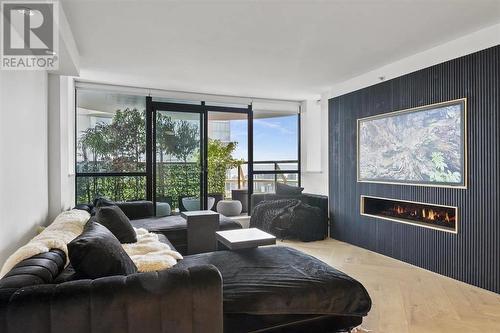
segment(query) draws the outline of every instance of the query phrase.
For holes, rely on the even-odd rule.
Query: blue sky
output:
[[[297,124],[297,115],[290,116],[260,119],[254,119],[254,161],[271,160],[292,160],[297,159],[298,139],[297,134],[298,129]],[[233,120],[231,123],[231,141],[239,142],[233,157],[240,159],[247,159],[247,120]]]

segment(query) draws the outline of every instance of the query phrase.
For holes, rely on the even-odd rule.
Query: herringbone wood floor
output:
[[[500,333],[500,295],[469,285],[358,247],[331,239],[309,243],[290,241],[278,242],[279,245],[286,245],[303,251],[354,277],[366,287],[373,301],[373,307],[364,321],[362,327],[379,333],[463,333]]]

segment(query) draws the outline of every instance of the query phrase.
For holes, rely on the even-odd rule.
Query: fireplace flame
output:
[[[404,212],[404,208],[398,205],[397,207],[396,205],[396,209],[395,209],[398,214],[403,214]]]
[[[433,211],[432,209],[429,209],[427,212],[426,209],[422,209],[422,217],[430,220],[434,220],[437,219],[438,215],[438,213]]]
[[[425,222],[445,226],[453,225],[456,220],[455,214],[450,209],[430,206],[419,207],[413,204],[407,204],[409,205],[393,203],[390,207],[386,207],[379,213],[383,215],[412,220],[420,222]]]

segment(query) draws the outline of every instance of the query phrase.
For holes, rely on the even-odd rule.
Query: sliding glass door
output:
[[[208,128],[207,133],[208,137],[207,160],[207,192],[210,198],[214,198],[216,201],[224,199],[232,199],[233,193],[240,200],[248,198],[247,190],[248,182],[248,110],[244,108],[234,108],[232,112],[222,111],[208,111]],[[242,206],[244,207],[248,206],[246,202]]]
[[[166,203],[174,210],[198,210],[205,209],[203,184],[205,165],[202,152],[204,148],[203,133],[203,111],[199,105],[153,102],[153,126],[152,131],[153,145],[152,160],[153,170],[153,196],[158,210]]]
[[[248,161],[248,118],[249,108],[243,108],[204,104],[188,104],[165,102],[156,102],[150,100],[148,109],[151,113],[152,129],[152,153],[151,170],[153,182],[151,187],[152,195],[158,209],[167,202],[173,210],[181,211],[186,210],[215,209],[218,201],[231,198],[232,190],[241,189],[247,185],[249,175],[245,172]]]
[[[104,196],[116,201],[139,200],[152,200],[162,211],[167,205],[174,211],[216,208],[217,200],[232,199],[248,202],[252,193],[274,192],[278,182],[300,187],[300,114],[293,110],[283,111],[259,107],[215,103],[183,101],[124,94],[103,90],[82,89],[77,88],[75,116],[76,124],[75,139],[76,203],[90,203],[95,197]]]

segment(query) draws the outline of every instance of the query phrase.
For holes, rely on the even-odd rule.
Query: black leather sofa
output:
[[[92,280],[76,276],[70,266],[64,268],[65,252],[55,250],[26,259],[15,266],[0,282],[0,333],[35,332],[60,333],[71,332],[94,333],[133,332],[149,333],[172,332],[251,332],[255,331],[290,332],[333,332],[352,328],[360,324],[371,307],[371,300],[364,287],[355,280],[315,258],[293,249],[280,246],[273,246],[241,251],[218,251],[186,256],[171,269],[158,272],[106,277]],[[132,218],[148,205],[138,205],[143,208],[131,209],[128,205],[124,210]],[[169,242],[165,234],[160,234],[160,241]]]
[[[296,195],[283,195],[272,193],[256,193],[251,195],[250,206],[250,212],[252,212],[254,207],[258,204],[263,201],[268,201],[284,199],[297,199],[308,205],[320,208],[321,212],[321,220],[324,227],[324,238],[328,237],[329,219],[328,196],[313,194],[303,193]]]

